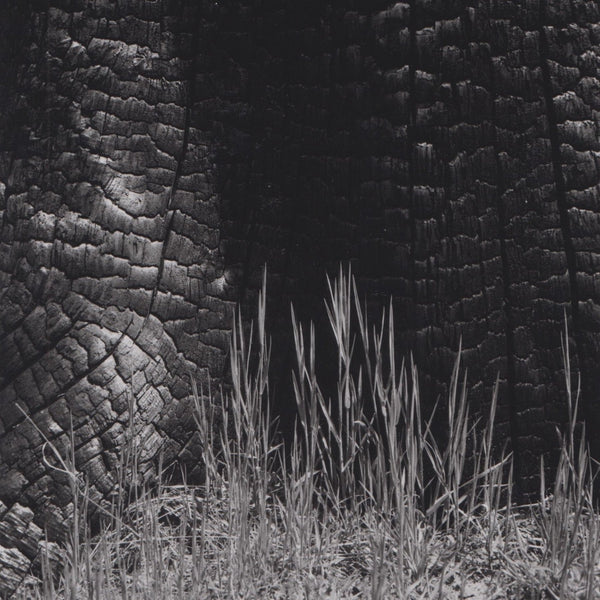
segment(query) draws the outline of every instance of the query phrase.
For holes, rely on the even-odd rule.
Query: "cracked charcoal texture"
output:
[[[423,398],[444,394],[461,336],[474,411],[487,408],[496,376],[500,376],[498,435],[515,449],[520,487],[534,491],[538,457],[555,443],[555,427],[566,418],[559,337],[565,312],[570,320],[574,364],[582,373],[587,427],[596,429],[600,324],[600,9],[597,2],[548,0],[414,0],[405,3],[347,0],[341,2],[110,0],[27,0],[0,8],[0,179],[0,580],[0,595],[12,592],[35,559],[46,528],[52,540],[61,537],[70,509],[66,481],[43,464],[41,432],[65,452],[72,420],[78,466],[89,478],[93,500],[103,502],[114,490],[113,470],[128,425],[130,394],[135,398],[135,426],[144,440],[143,476],[150,477],[160,449],[167,462],[197,456],[200,450],[191,413],[189,377],[219,383],[225,374],[232,311],[239,300],[251,313],[265,262],[269,270],[269,307],[279,367],[289,362],[289,301],[303,317],[321,314],[326,272],[334,273],[340,261],[349,261],[373,310],[393,296],[401,354],[412,350],[421,373]]]

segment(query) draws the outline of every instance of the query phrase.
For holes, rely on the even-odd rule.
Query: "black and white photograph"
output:
[[[0,600],[600,600],[600,0],[0,0]]]

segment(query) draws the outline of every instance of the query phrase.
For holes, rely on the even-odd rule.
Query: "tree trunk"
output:
[[[576,367],[581,369],[588,429],[599,425],[594,399],[599,386],[600,333],[600,167],[598,155],[600,9],[597,2],[549,0],[412,0],[404,4],[355,0],[291,2],[146,0],[31,0],[0,8],[0,183],[2,219],[0,246],[0,540],[0,594],[12,591],[36,556],[43,527],[59,537],[68,512],[69,496],[59,474],[46,468],[41,455],[44,437],[65,452],[72,422],[78,467],[90,478],[93,500],[100,502],[112,493],[119,446],[126,432],[133,397],[135,431],[146,441],[141,477],[150,477],[160,448],[167,462],[195,457],[201,450],[191,414],[189,379],[221,381],[225,371],[232,310],[237,301],[252,307],[264,263],[268,264],[270,311],[281,369],[285,373],[290,300],[302,315],[319,318],[326,273],[349,260],[373,309],[392,295],[402,354],[412,350],[422,374],[423,397],[432,404],[447,385],[461,336],[475,410],[486,409],[497,373],[501,379],[498,433],[513,445],[521,490],[534,491],[539,455],[556,444],[555,427],[566,418],[560,340],[564,314],[568,316]],[[279,398],[289,423],[290,400]]]

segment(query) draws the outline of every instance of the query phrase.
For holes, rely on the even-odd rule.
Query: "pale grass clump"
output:
[[[567,342],[563,348],[569,421],[566,433],[560,437],[561,451],[551,495],[547,495],[542,461],[540,502],[525,507],[513,506],[511,454],[495,450],[493,427],[497,403],[498,383],[491,399],[489,417],[484,427],[470,416],[466,384],[457,356],[447,398],[428,415],[422,414],[417,371],[413,361],[397,363],[392,304],[375,327],[368,322],[351,276],[342,273],[330,282],[326,311],[337,350],[337,389],[326,395],[317,378],[317,337],[314,325],[302,326],[291,311],[296,364],[292,377],[298,417],[293,438],[286,449],[277,438],[271,417],[269,381],[270,346],[265,327],[265,288],[260,296],[257,322],[245,331],[238,313],[231,342],[231,387],[219,395],[193,387],[196,424],[203,443],[203,486],[158,484],[152,491],[126,481],[137,472],[138,441],[133,433],[128,437],[118,478],[121,489],[130,493],[117,495],[101,533],[91,538],[86,517],[90,498],[72,459],[59,462],[72,481],[73,515],[68,545],[58,554],[42,553],[42,581],[31,579],[17,597],[58,599],[327,598],[415,599],[420,598],[598,598],[600,529],[593,488],[595,468],[577,425],[578,392],[573,394]],[[431,433],[434,420],[447,423],[447,442],[441,442]]]

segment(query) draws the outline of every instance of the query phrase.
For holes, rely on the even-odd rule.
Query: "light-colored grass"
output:
[[[61,468],[70,474],[73,514],[69,539],[61,550],[48,543],[42,557],[42,579],[29,578],[17,598],[78,599],[307,598],[524,598],[600,598],[599,581],[600,520],[594,510],[593,465],[576,424],[578,392],[573,393],[568,344],[564,343],[565,393],[571,419],[561,439],[561,450],[551,495],[547,496],[542,462],[541,501],[526,507],[512,506],[512,456],[495,452],[493,427],[499,386],[495,388],[487,424],[476,423],[470,414],[466,383],[457,358],[447,396],[427,419],[422,413],[417,374],[413,361],[396,363],[393,312],[391,305],[377,326],[368,323],[350,274],[342,274],[330,283],[326,309],[337,348],[337,391],[329,397],[322,391],[317,375],[317,336],[313,325],[303,326],[291,312],[296,355],[293,386],[298,415],[295,433],[287,449],[277,440],[271,418],[268,377],[270,348],[265,326],[265,289],[260,296],[257,322],[247,332],[237,316],[231,343],[231,389],[217,401],[209,391],[194,389],[196,423],[205,448],[201,460],[206,478],[202,486],[160,484],[150,492],[136,485],[138,441],[130,434],[123,449],[123,461],[117,477],[121,491],[100,534],[90,538],[86,515],[90,508],[86,488],[72,458],[60,459]],[[447,423],[447,443],[440,442],[432,433],[433,419]]]

